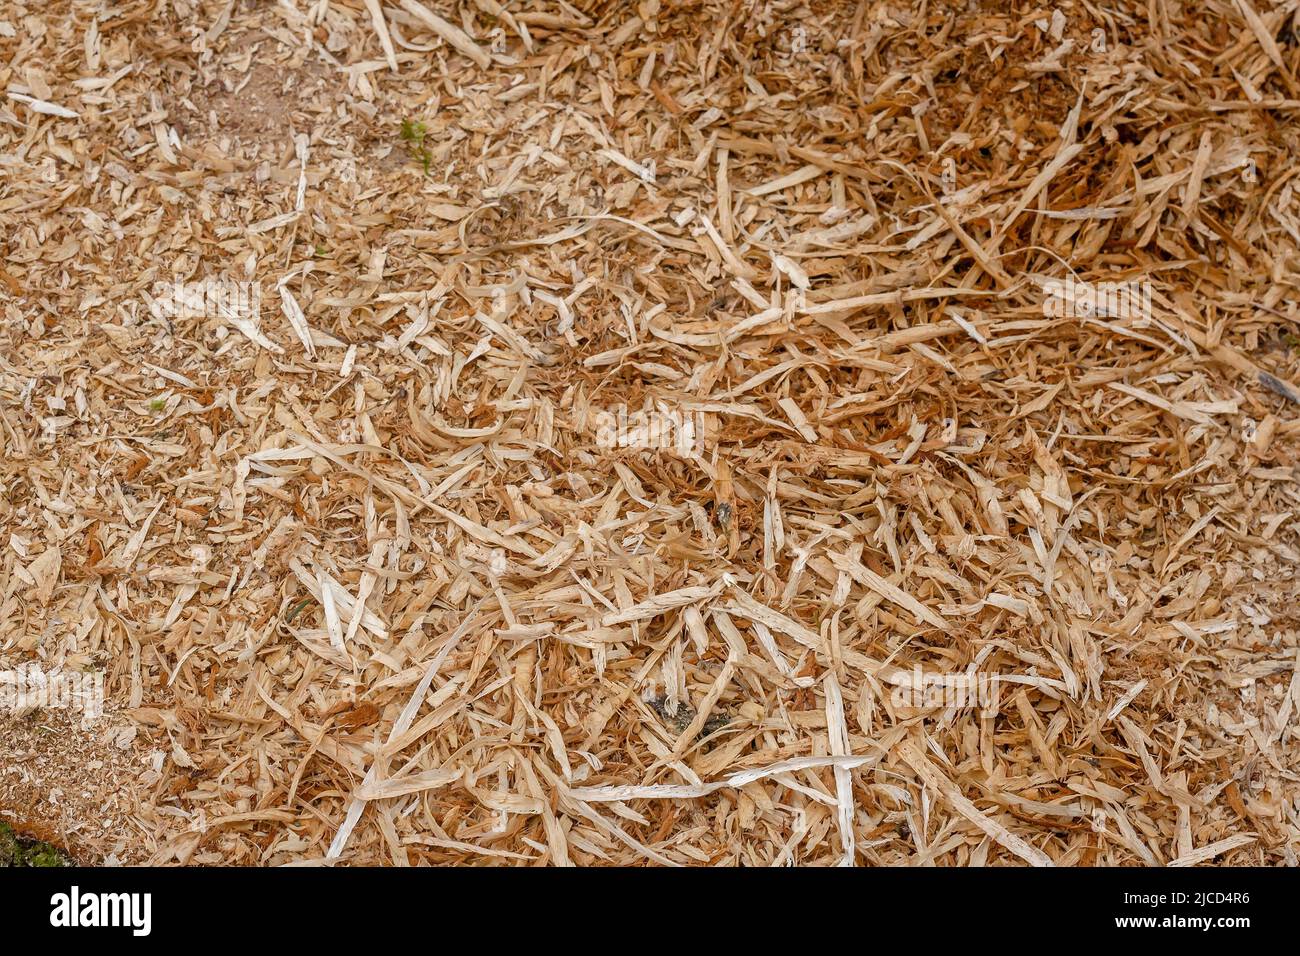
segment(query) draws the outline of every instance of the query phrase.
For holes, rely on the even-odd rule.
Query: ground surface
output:
[[[8,824],[0,823],[0,867],[58,867],[68,865],[69,861],[68,857],[56,847],[41,841],[17,835]]]
[[[0,673],[103,674],[105,714],[13,707],[0,720],[0,819],[90,862],[482,864],[1295,864],[1298,844],[1300,544],[1297,108],[1300,41],[1295,2],[830,3],[262,2],[7,2],[0,10]],[[1052,292],[1065,280],[1148,284],[1143,308],[1092,310]],[[172,282],[260,293],[256,312],[168,302]],[[993,700],[926,694],[927,679],[999,676]]]

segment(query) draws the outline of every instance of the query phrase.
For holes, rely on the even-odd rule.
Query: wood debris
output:
[[[1066,1],[1025,15],[992,0],[697,0],[691,3],[516,0],[342,0],[253,4],[206,0],[95,5],[10,0],[0,12],[0,686],[21,667],[103,675],[104,715],[33,734],[31,709],[0,714],[0,817],[48,831],[82,860],[169,864],[820,865],[1295,865],[1300,847],[1300,179],[1296,173],[1300,20],[1293,2]]]

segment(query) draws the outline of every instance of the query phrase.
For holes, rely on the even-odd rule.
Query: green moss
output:
[[[426,124],[422,122],[408,119],[402,121],[399,137],[407,144],[413,158],[420,162],[426,176],[429,174],[432,156],[425,144],[425,138],[428,132]]]
[[[59,867],[71,865],[71,861],[66,855],[50,844],[21,837],[6,823],[0,822],[0,867]]]

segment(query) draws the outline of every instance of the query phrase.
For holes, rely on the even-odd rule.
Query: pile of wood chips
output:
[[[11,0],[0,10],[0,671],[103,672],[108,698],[98,721],[30,709],[0,716],[0,818],[53,832],[83,861],[219,864],[1086,865],[1296,864],[1300,801],[1300,467],[1300,4],[1293,0],[693,0],[282,0]]]

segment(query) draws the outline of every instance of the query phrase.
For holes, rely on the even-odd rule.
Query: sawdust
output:
[[[77,715],[43,709],[21,717],[0,717],[0,818],[20,833],[64,847],[75,861],[87,864],[142,863],[149,857],[146,835],[137,822],[141,801],[148,792],[149,752],[140,746],[136,728],[124,719],[106,716],[85,727]]]
[[[1299,419],[1296,11],[1282,5],[1164,0],[1021,10],[990,2],[435,3],[343,0],[311,5],[139,0],[113,8],[13,3],[0,16],[0,310],[0,667],[103,668],[107,713],[87,730],[73,714],[6,719],[0,743],[0,810],[56,836],[81,860],[191,864],[1119,865],[1295,863],[1300,834]],[[175,282],[261,296],[180,307],[166,297]],[[931,699],[933,689],[991,677],[994,701]]]

